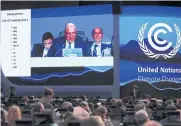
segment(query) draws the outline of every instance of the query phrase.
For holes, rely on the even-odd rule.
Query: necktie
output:
[[[93,56],[97,56],[97,50],[96,49],[98,45],[94,45],[93,54]]]
[[[68,48],[69,49],[71,49],[71,43],[69,43]]]

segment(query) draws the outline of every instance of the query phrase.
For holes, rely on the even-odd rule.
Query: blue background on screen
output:
[[[145,55],[139,47],[138,44],[138,33],[141,26],[147,22],[148,22],[147,28],[145,31],[144,38],[147,39],[148,30],[155,24],[157,23],[161,23],[162,22],[167,24],[172,28],[173,32],[171,34],[166,28],[162,27],[158,27],[165,30],[169,33],[165,34],[160,33],[158,37],[161,39],[164,39],[172,42],[173,43],[172,47],[175,47],[177,41],[177,37],[173,23],[175,23],[180,29],[181,31],[181,8],[175,7],[150,6],[124,6],[122,7],[121,8],[122,12],[119,19],[120,25],[119,24],[120,34],[120,54],[125,54],[124,56],[126,57],[133,56],[133,59],[129,58],[120,58],[120,85],[124,85],[135,80],[137,80],[138,76],[151,77],[155,77],[153,76],[160,77],[165,76],[175,78],[179,78],[181,77],[181,73],[173,73],[169,74],[165,73],[138,73],[138,67],[142,66],[143,67],[150,67],[154,68],[159,67],[164,67],[168,68],[171,67],[177,69],[181,69],[181,57],[177,58],[180,62],[179,61],[167,62],[167,60],[159,61],[154,60],[147,58],[141,60],[137,59],[135,61],[134,57],[136,57],[138,53],[145,57]],[[180,48],[178,55],[179,56],[181,56],[181,50]],[[181,84],[181,80],[177,82]],[[157,30],[159,29],[155,29],[153,33]],[[155,83],[153,82],[148,82],[153,84]]]
[[[47,8],[35,9],[31,9],[32,17],[33,18],[37,18],[54,17],[61,17],[74,16],[78,16],[79,14],[79,16],[83,15],[81,16],[88,15],[99,15],[108,14],[112,14],[112,6],[111,4],[109,5],[100,5],[80,6],[64,7]]]

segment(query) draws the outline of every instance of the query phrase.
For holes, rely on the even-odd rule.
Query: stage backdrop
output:
[[[129,90],[123,95],[128,95],[132,88],[132,84],[138,84],[140,87],[142,92],[149,94],[157,95],[157,93],[164,94],[160,91],[169,90],[175,90],[179,91],[181,88],[181,34],[181,8],[175,7],[151,6],[123,6],[121,8],[122,12],[119,19],[120,25],[119,24],[120,30],[120,85],[124,87],[129,87]]]

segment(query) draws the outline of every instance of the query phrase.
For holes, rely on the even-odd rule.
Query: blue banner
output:
[[[120,84],[123,85],[132,83],[136,83],[145,82],[153,86],[158,89],[165,89],[170,88],[177,89],[181,88],[181,48],[180,50],[181,44],[181,8],[175,7],[149,6],[126,6],[122,7],[121,6],[122,12],[119,19],[120,23],[119,28],[120,26]],[[164,85],[165,82],[171,84],[169,87]],[[158,86],[158,85],[162,84],[162,87]]]

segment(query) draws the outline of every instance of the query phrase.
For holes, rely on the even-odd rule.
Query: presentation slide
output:
[[[80,6],[48,8],[25,9],[19,10],[11,10],[1,11],[1,35],[2,52],[6,55],[2,55],[2,66],[3,74],[13,83],[21,85],[93,85],[113,85],[113,22],[112,5],[95,5],[93,6]]]
[[[176,90],[181,89],[181,28],[181,18],[180,11],[181,13],[181,8],[177,7],[157,6],[123,6],[121,8],[122,12],[119,19],[120,25],[119,24],[120,30],[120,85],[132,85],[136,84],[149,85],[159,90],[172,89]]]

